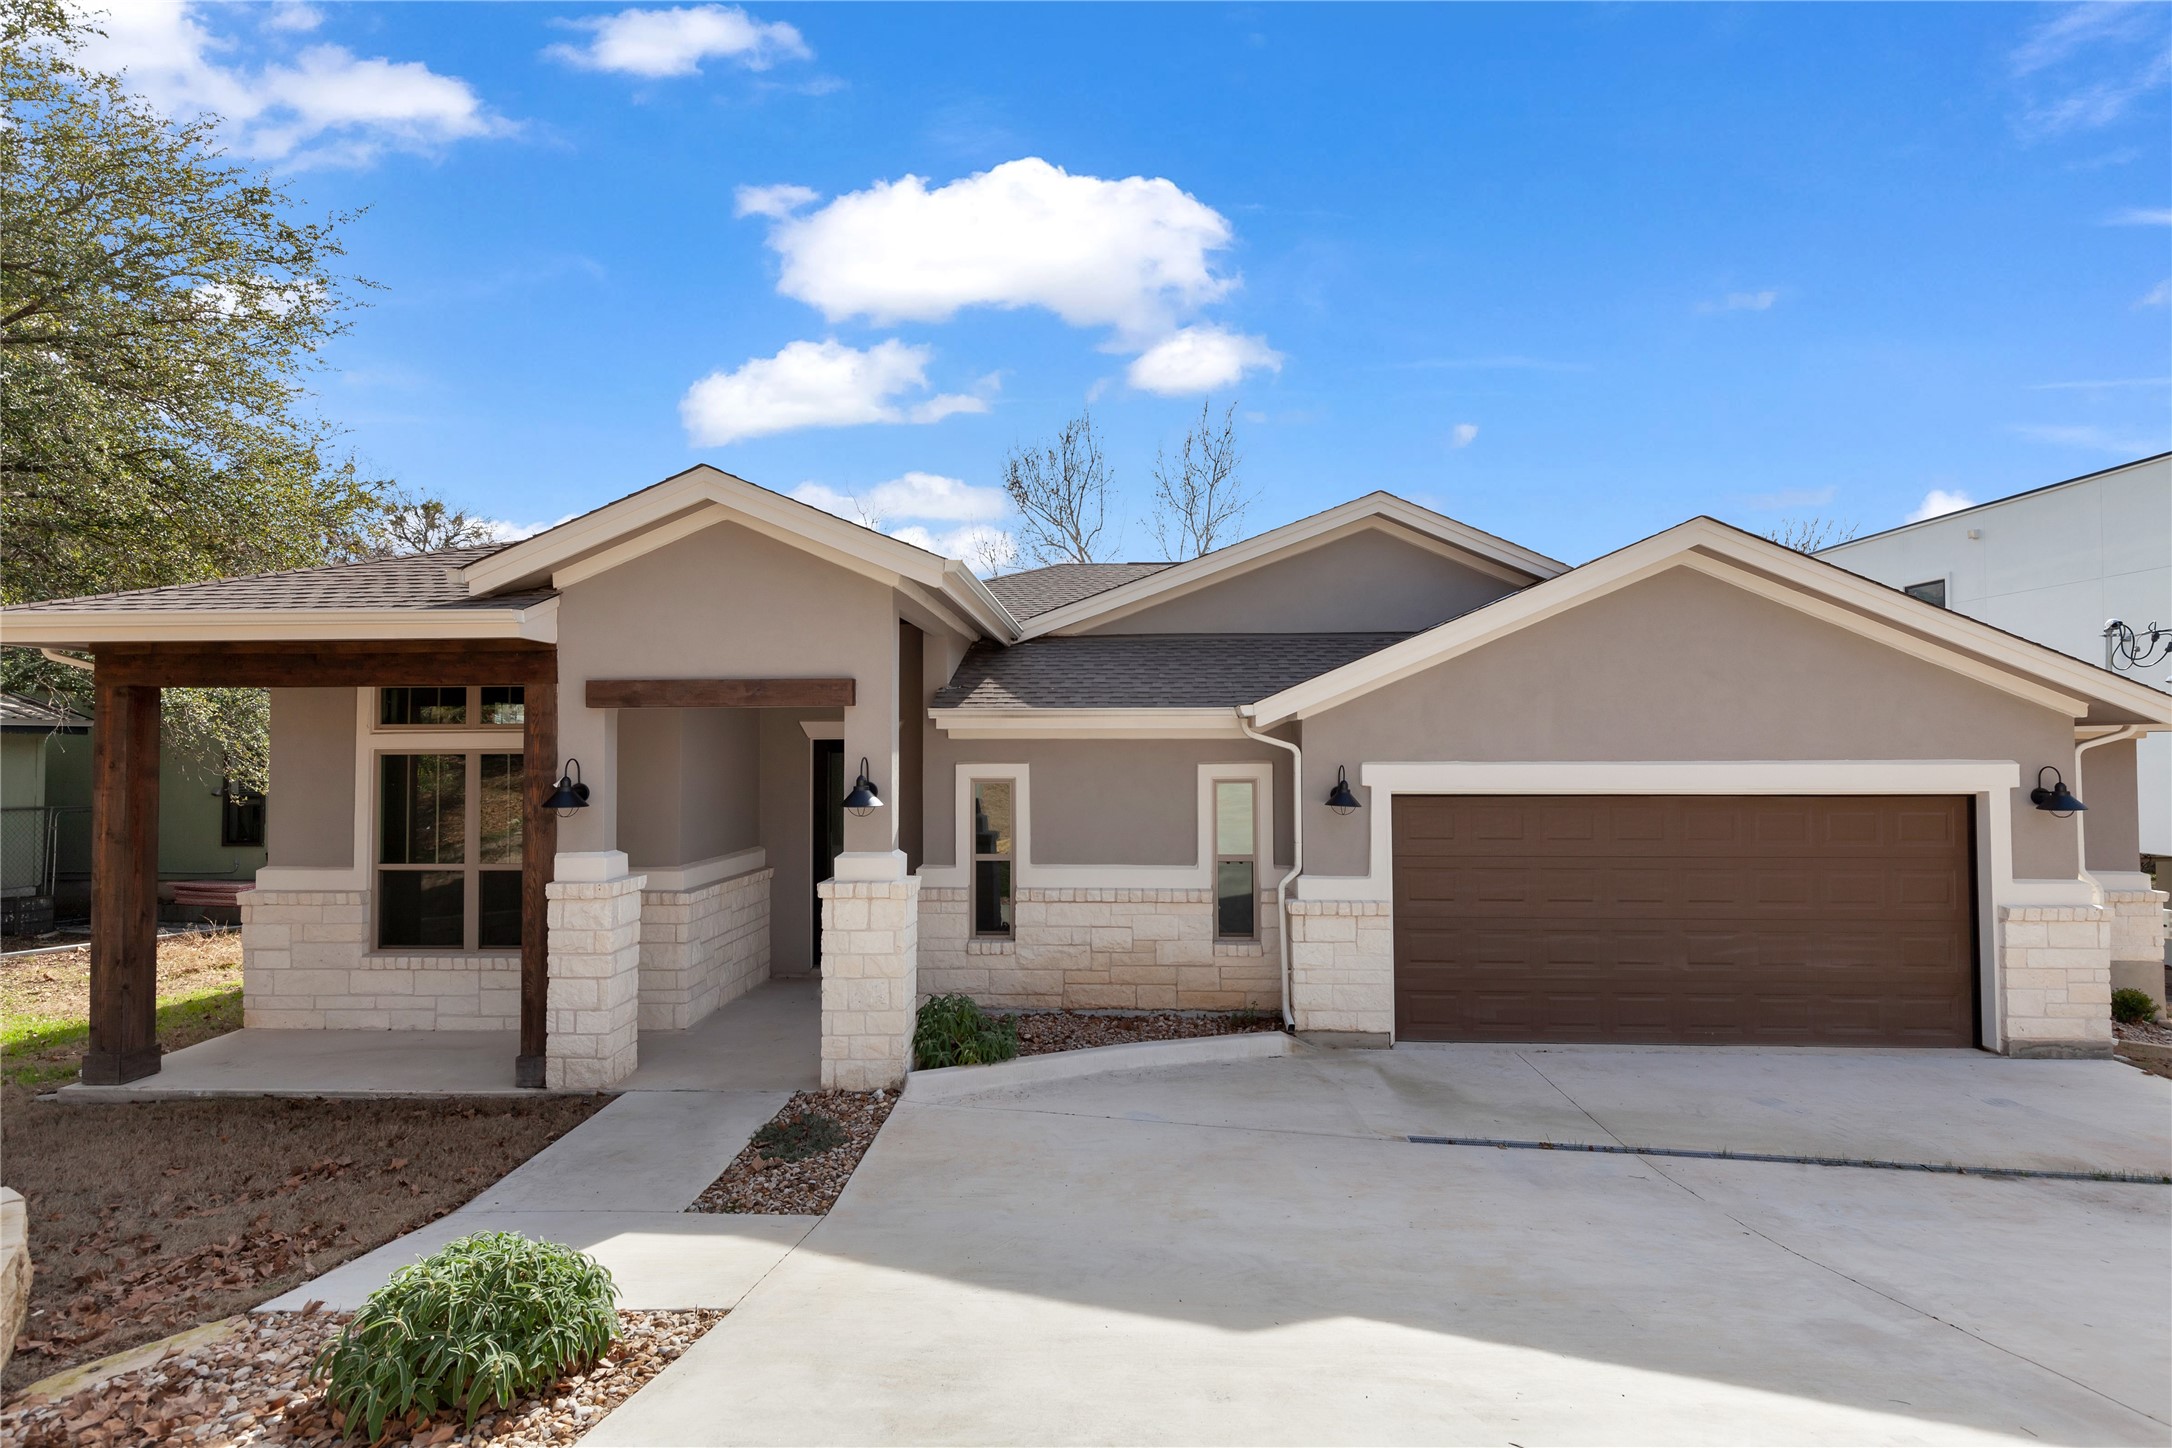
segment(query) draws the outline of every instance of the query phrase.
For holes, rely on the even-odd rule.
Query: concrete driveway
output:
[[[1480,1048],[1332,1052],[1069,1081],[898,1108],[839,1205],[694,1350],[598,1427],[591,1444],[1092,1442],[1761,1443],[2034,1441],[2167,1444],[2172,1434],[2172,1186],[1412,1143],[1410,1135],[1539,1140],[2085,1172],[2172,1172],[2172,1084],[2111,1062],[2006,1061],[1978,1054]]]

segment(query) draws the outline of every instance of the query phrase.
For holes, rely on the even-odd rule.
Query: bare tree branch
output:
[[[1771,541],[1807,554],[1813,554],[1853,539],[1860,531],[1859,524],[1816,517],[1785,519],[1765,534]]]
[[[1077,417],[1066,423],[1051,446],[1015,446],[1006,458],[1003,487],[1024,521],[1019,541],[1022,550],[1035,565],[1063,562],[1090,563],[1104,561],[1102,542],[1110,475],[1088,410]]]
[[[1211,403],[1203,402],[1199,421],[1186,433],[1175,460],[1158,451],[1155,467],[1155,512],[1147,522],[1166,558],[1177,561],[1197,557],[1236,540],[1244,514],[1254,499],[1239,477],[1240,458],[1234,438],[1234,404],[1229,405],[1218,425],[1211,416]]]

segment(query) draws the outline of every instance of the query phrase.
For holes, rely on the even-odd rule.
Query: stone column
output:
[[[2112,910],[2095,906],[2005,906],[1998,910],[2005,1053],[2023,1057],[2108,1057],[2112,1051],[2110,980]]]
[[[2168,893],[2147,888],[2107,889],[2103,892],[2106,906],[2111,912],[2110,981],[2112,989],[2139,989],[2159,1003],[2161,1017],[2172,1007],[2166,1000],[2165,910]]]
[[[1297,1031],[1306,1036],[1330,1045],[1386,1047],[1392,1044],[1394,1025],[1394,947],[1392,903],[1385,901],[1298,900],[1287,902],[1291,933],[1292,969],[1291,1002]]]
[[[830,880],[815,887],[823,903],[821,979],[821,1081],[824,1089],[860,1091],[898,1087],[910,1069],[911,1040],[916,1018],[919,878],[886,881]]]
[[[626,854],[618,851],[562,852],[556,858],[555,878],[548,886],[548,1037],[544,1085],[550,1089],[595,1089],[611,1085],[630,1075],[637,1065],[641,895],[647,877],[629,873]]]

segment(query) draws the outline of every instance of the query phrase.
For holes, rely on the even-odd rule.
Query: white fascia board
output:
[[[555,644],[557,637],[556,602],[553,598],[523,608],[236,610],[117,611],[101,613],[0,613],[0,641],[19,646],[94,647],[101,644],[142,643],[514,639]]]
[[[1167,709],[1068,709],[1008,710],[932,708],[927,715],[948,737],[961,739],[1187,739],[1245,737],[1234,710],[1226,708]]]
[[[1897,648],[1982,683],[2076,717],[2085,712],[2084,699],[2102,698],[2172,724],[2172,697],[1946,611],[1774,544],[1763,545],[1702,518],[1689,522],[1274,695],[1257,703],[1255,717],[1262,727],[1317,714],[1673,567],[1688,566]],[[1728,559],[1788,576],[1788,586],[1727,565]],[[1913,630],[1947,634],[1945,647]]]
[[[1036,637],[1118,617],[1240,574],[1284,556],[1304,551],[1343,534],[1386,523],[1453,551],[1462,560],[1511,582],[1549,579],[1569,572],[1569,566],[1385,493],[1374,493],[1095,595],[1035,617],[1024,629],[1023,637]]]

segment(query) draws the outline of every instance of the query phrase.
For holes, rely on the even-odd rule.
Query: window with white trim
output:
[[[380,687],[376,725],[381,730],[519,727],[524,723],[524,686],[488,685]]]
[[[1213,784],[1215,921],[1217,939],[1255,939],[1257,934],[1257,784],[1252,780],[1217,779]]]
[[[516,949],[520,946],[524,769],[521,753],[444,751],[386,754],[378,756],[377,947],[383,949],[482,950]]]
[[[973,935],[985,938],[1011,938],[1014,929],[1015,839],[1017,782],[1012,779],[977,779],[972,782],[971,867],[971,899]]]
[[[1943,577],[1905,586],[1903,591],[1912,597],[1941,608],[1947,607],[1947,580]]]

